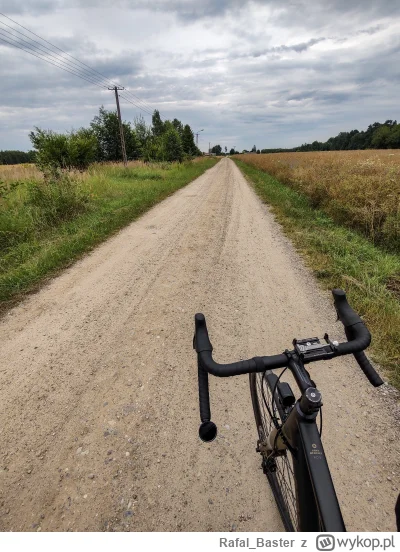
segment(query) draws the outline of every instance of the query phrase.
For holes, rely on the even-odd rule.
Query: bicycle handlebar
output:
[[[367,378],[374,387],[378,387],[384,383],[371,364],[363,351],[369,346],[371,339],[370,333],[357,313],[351,307],[348,303],[345,292],[339,289],[332,290],[335,306],[339,319],[345,327],[345,334],[349,342],[338,344],[338,355],[353,354],[357,362]]]
[[[228,364],[220,364],[215,362],[212,357],[213,348],[209,338],[204,314],[199,313],[195,314],[195,333],[193,345],[198,355],[198,365],[200,412],[202,422],[200,433],[207,434],[207,438],[203,439],[209,441],[216,437],[217,428],[210,420],[210,411],[208,381],[208,373],[220,377],[226,377],[263,371],[288,366],[289,357],[296,351],[288,351],[279,355],[257,357]],[[346,335],[348,341],[337,345],[330,344],[333,350],[329,353],[329,357],[333,357],[353,354],[360,367],[372,385],[378,387],[384,383],[363,352],[370,345],[371,335],[360,317],[348,304],[345,292],[335,288],[332,292],[334,299],[334,303],[339,319],[344,326]],[[318,358],[302,359],[305,364],[315,360],[323,360],[323,355]]]
[[[195,316],[195,330],[194,347],[199,356],[202,366],[207,372],[219,377],[227,377],[255,372],[260,372],[269,369],[278,368],[286,366],[288,359],[287,355],[283,354],[266,357],[255,357],[251,359],[236,362],[228,364],[220,364],[215,362],[212,357],[212,352],[213,348],[209,339],[205,316],[198,312]]]

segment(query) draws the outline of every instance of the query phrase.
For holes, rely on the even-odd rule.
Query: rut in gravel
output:
[[[114,530],[153,531],[279,531],[283,528],[255,449],[256,435],[247,376],[210,381],[212,412],[220,431],[217,441],[207,445],[198,440],[197,362],[192,347],[194,313],[205,313],[216,359],[221,362],[280,352],[291,345],[292,339],[328,333],[333,337],[344,338],[328,293],[321,292],[286,238],[232,161],[225,159],[188,186],[174,194],[11,311],[0,321],[0,418],[1,422],[0,529],[17,531]],[[395,530],[394,506],[399,490],[398,442],[393,416],[396,407],[389,387],[379,390],[371,388],[353,359],[345,358],[313,365],[310,371],[325,399],[323,440],[348,530]]]

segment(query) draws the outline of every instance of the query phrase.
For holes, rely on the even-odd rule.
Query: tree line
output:
[[[0,165],[11,165],[25,163],[30,163],[34,162],[35,156],[35,152],[33,151],[26,152],[15,150],[7,150],[3,151],[0,151]]]
[[[102,106],[87,128],[83,128],[63,134],[48,130],[44,130],[37,127],[29,135],[31,141],[36,152],[36,162],[40,167],[53,166],[65,169],[75,168],[83,171],[93,162],[122,161],[122,152],[119,123],[116,111],[108,111]],[[127,156],[128,160],[141,159],[145,161],[180,161],[202,154],[194,142],[194,135],[189,125],[185,125],[177,119],[162,121],[159,113],[156,109],[152,116],[152,124],[148,126],[142,116],[136,117],[132,123],[126,122],[122,123]]]
[[[277,153],[286,152],[319,151],[351,150],[372,149],[396,149],[400,148],[400,124],[395,120],[387,120],[383,123],[376,122],[368,126],[367,130],[361,131],[355,129],[348,132],[341,132],[336,136],[330,138],[325,142],[315,141],[311,143],[305,143],[298,147],[288,149],[282,148],[269,148],[258,150],[255,145],[251,150],[243,150],[242,153]]]
[[[356,129],[349,132],[340,132],[337,136],[329,138],[326,142],[321,142],[315,141],[310,144],[306,144],[288,151],[321,151],[344,150],[379,149],[393,149],[400,148],[400,124],[395,120],[387,120],[383,123],[376,122],[368,126],[367,131],[360,131]]]

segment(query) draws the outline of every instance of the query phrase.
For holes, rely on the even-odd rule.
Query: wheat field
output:
[[[281,182],[308,196],[313,206],[322,209],[336,221],[359,230],[375,243],[380,243],[394,249],[400,250],[400,150],[358,150],[354,151],[300,152],[269,154],[246,154],[237,156],[241,161],[254,166],[272,175]]]

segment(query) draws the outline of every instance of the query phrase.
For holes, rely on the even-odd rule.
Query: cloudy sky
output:
[[[325,140],[343,130],[363,129],[373,122],[399,118],[400,50],[400,2],[396,0],[287,0],[151,0],[0,0],[0,12],[58,46],[113,81],[119,83],[149,105],[159,109],[163,118],[179,118],[195,131],[203,129],[198,146],[205,151],[209,143],[238,148],[291,147],[314,140]],[[110,109],[115,108],[113,93],[78,78],[7,44],[0,40],[0,149],[30,149],[28,133],[35,126],[61,131],[88,125],[101,104]],[[17,35],[6,24],[34,38],[38,39],[0,14],[0,39],[15,41]],[[131,120],[141,112],[150,123],[150,116],[122,98],[121,106],[124,119]]]

